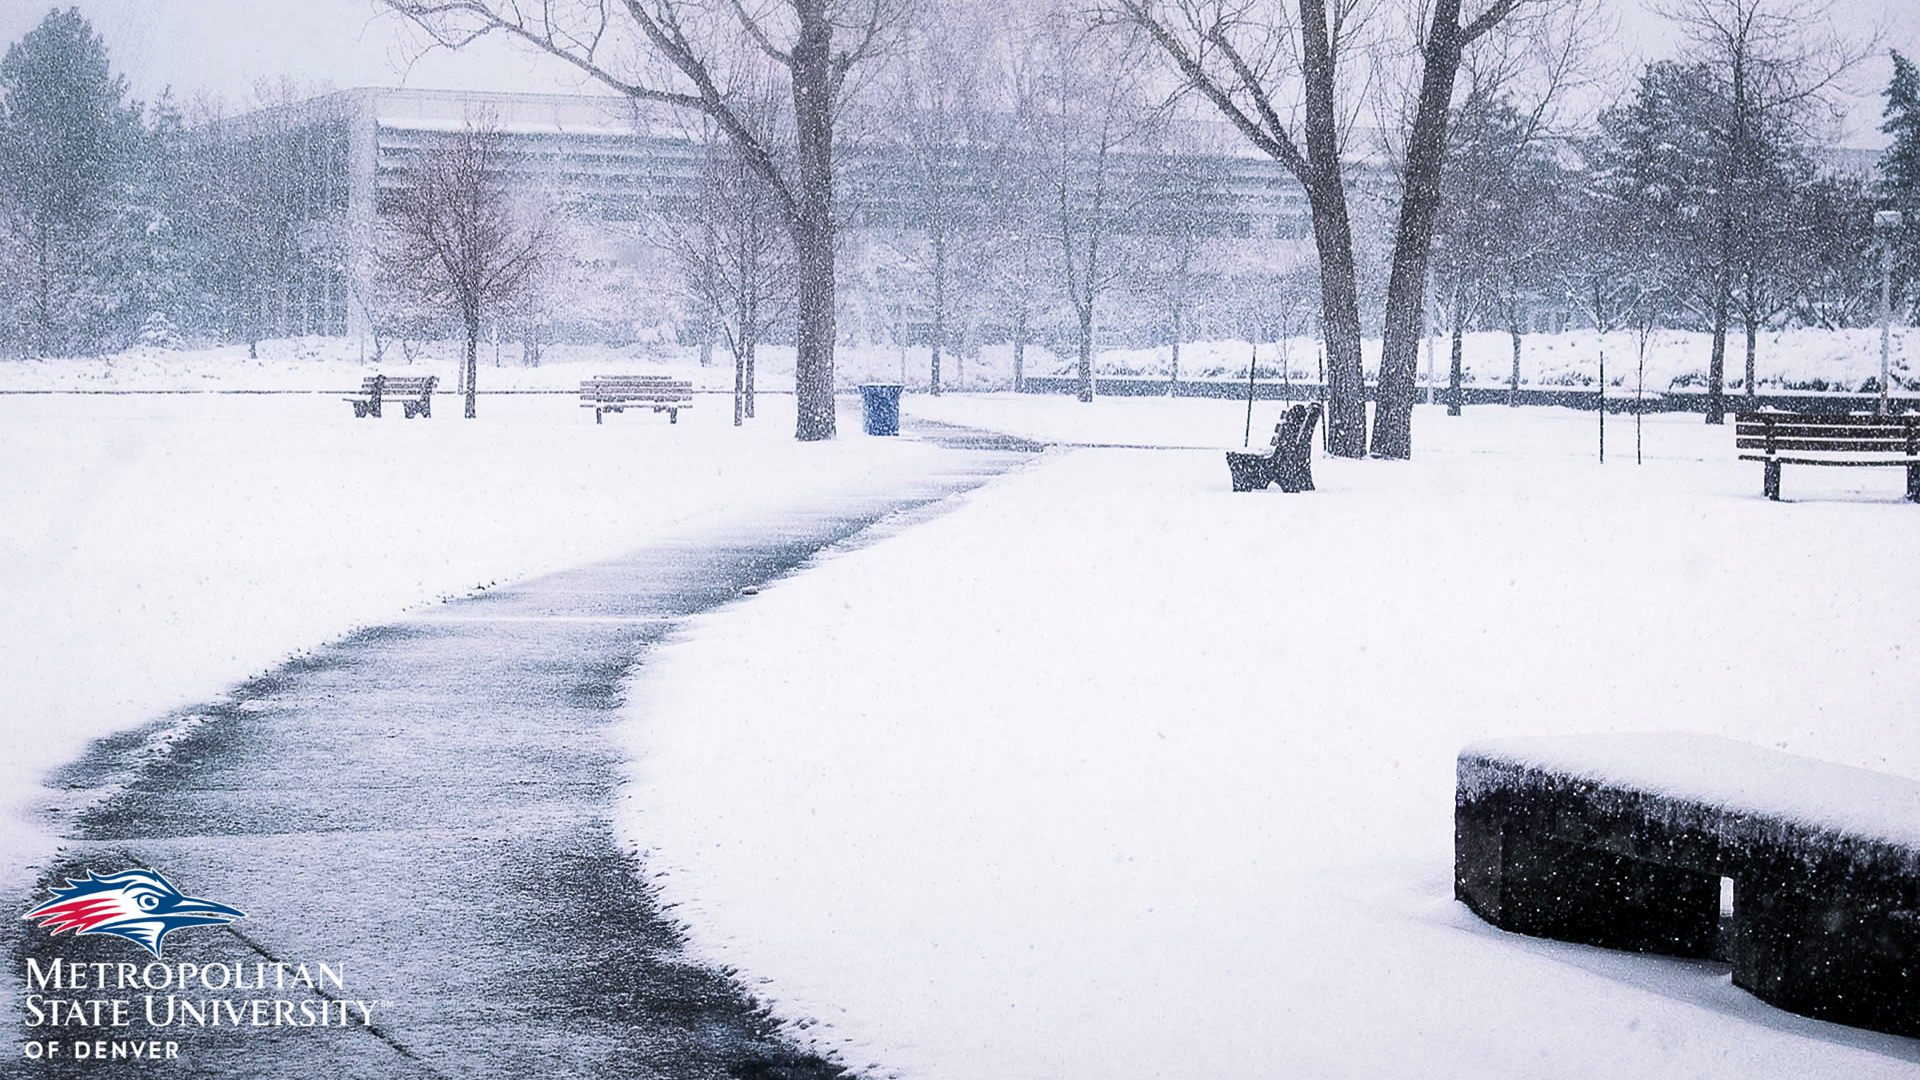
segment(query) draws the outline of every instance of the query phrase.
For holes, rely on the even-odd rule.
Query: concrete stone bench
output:
[[[1470,745],[1459,754],[1456,795],[1456,896],[1482,919],[1509,931],[1618,949],[1731,960],[1734,984],[1789,1012],[1896,1034],[1920,1037],[1920,783],[1896,776],[1836,765],[1713,736],[1684,733],[1502,739]],[[1731,924],[1722,927],[1722,879],[1732,882]]]

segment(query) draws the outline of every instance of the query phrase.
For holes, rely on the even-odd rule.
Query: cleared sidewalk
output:
[[[40,1057],[10,1051],[7,1071],[34,1076],[102,1076],[147,1069],[173,1077],[811,1077],[839,1071],[786,1040],[736,976],[689,962],[676,926],[644,887],[646,866],[614,845],[611,821],[622,775],[611,737],[624,680],[644,670],[646,650],[687,616],[731,601],[879,522],[920,512],[1013,466],[1036,448],[926,427],[921,436],[950,443],[936,471],[885,490],[847,490],[828,505],[794,506],[736,529],[687,536],[614,559],[460,599],[357,634],[235,689],[229,698],[102,744],[60,779],[104,796],[61,826],[68,839],[35,896],[16,898],[22,913],[71,876],[149,866],[185,893],[246,911],[231,926],[189,928],[165,938],[163,965],[129,941],[106,934],[53,936],[20,918],[9,920],[14,973],[27,972],[16,1043],[41,1043]]]

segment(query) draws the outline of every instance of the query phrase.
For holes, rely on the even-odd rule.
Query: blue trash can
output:
[[[901,384],[861,384],[860,389],[862,395],[864,430],[868,436],[896,436],[899,432],[899,401],[902,388]]]

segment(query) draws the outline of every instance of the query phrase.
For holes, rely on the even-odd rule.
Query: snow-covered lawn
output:
[[[1724,968],[1516,938],[1486,928],[1450,899],[1453,757],[1466,742],[1507,735],[1674,729],[1713,733],[1920,779],[1919,507],[1903,502],[1900,470],[1786,470],[1784,504],[1761,499],[1759,466],[1734,460],[1730,431],[1677,415],[1647,418],[1639,465],[1630,418],[1607,418],[1607,463],[1597,462],[1597,416],[1550,409],[1419,410],[1413,462],[1315,461],[1318,492],[1232,494],[1219,448],[1241,444],[1243,402],[908,395],[908,414],[1122,449],[1057,450],[961,499],[952,512],[843,553],[692,624],[650,656],[627,704],[636,796],[621,825],[706,954],[733,965],[780,1014],[853,1067],[926,1080],[1244,1076],[1906,1076],[1920,1064],[1920,1043],[1794,1018],[1731,988]],[[37,780],[97,736],[134,726],[364,623],[477,586],[582,561],[678,528],[822,492],[858,473],[912,468],[930,446],[861,436],[851,413],[831,445],[794,444],[788,398],[763,396],[761,420],[736,430],[717,396],[680,417],[616,416],[597,429],[565,395],[483,399],[481,420],[355,422],[343,401],[289,396],[0,396],[0,675],[7,802],[59,799]],[[4,873],[17,886],[43,839],[10,827]],[[360,368],[328,364],[274,386],[349,387]],[[1271,431],[1279,406],[1260,404],[1253,439]],[[579,373],[537,368],[556,387]]]
[[[1902,501],[1899,470],[1788,470],[1786,505],[1760,499],[1758,466],[1733,461],[1729,433],[1684,416],[1648,419],[1644,465],[1633,464],[1631,423],[1610,422],[1608,464],[1598,464],[1595,415],[1488,407],[1455,420],[1423,409],[1413,463],[1317,461],[1315,494],[1231,494],[1218,451],[1074,450],[972,495],[958,511],[822,566],[699,624],[651,660],[644,694],[630,705],[640,799],[629,833],[664,870],[667,895],[716,954],[768,981],[764,992],[857,1066],[876,1061],[911,1077],[1406,1076],[1777,1076],[1911,1074],[1920,1047],[1777,1014],[1731,989],[1725,969],[1517,939],[1484,928],[1450,899],[1453,758],[1464,743],[1495,735],[1677,729],[1717,733],[1920,778],[1920,665],[1914,664],[1920,508]],[[912,411],[1041,434],[1194,444],[1210,428],[1240,434],[1233,407],[1205,403],[911,398]]]

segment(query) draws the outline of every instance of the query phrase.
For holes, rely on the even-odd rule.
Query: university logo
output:
[[[86,871],[81,879],[69,879],[65,888],[53,888],[54,897],[23,916],[30,920],[37,919],[53,934],[72,929],[76,935],[113,934],[137,943],[159,959],[164,936],[177,929],[204,925],[224,925],[245,916],[238,909],[183,894],[156,872],[146,869],[130,869],[99,878]]]

